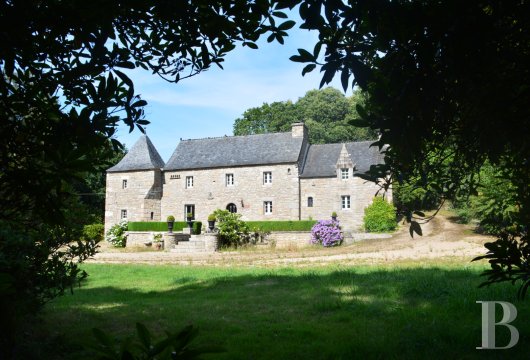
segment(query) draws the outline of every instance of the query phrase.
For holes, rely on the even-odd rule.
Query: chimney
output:
[[[303,122],[298,122],[300,123],[293,123],[292,126],[292,137],[300,137],[307,138],[308,134],[308,132],[307,128]]]

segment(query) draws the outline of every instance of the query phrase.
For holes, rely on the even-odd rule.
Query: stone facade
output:
[[[118,223],[123,217],[133,221],[160,221],[161,217],[161,201],[163,192],[162,181],[162,174],[161,170],[145,170],[143,171],[111,172],[107,173],[106,180],[105,219],[105,232],[114,224]]]
[[[308,219],[329,219],[333,211],[336,212],[339,220],[344,229],[359,231],[362,226],[365,208],[372,203],[373,198],[379,189],[377,185],[357,177],[350,176],[349,178],[344,180],[339,177],[323,178],[303,178],[300,183],[301,191],[301,218],[305,220]],[[343,209],[343,196],[349,196],[349,207],[345,203]],[[312,198],[312,206],[309,206],[308,198]]]
[[[241,214],[243,220],[282,220],[329,219],[332,212],[336,212],[345,230],[356,231],[361,227],[365,207],[369,205],[379,188],[374,184],[361,179],[357,174],[368,170],[370,165],[382,162],[382,158],[377,149],[370,148],[370,142],[338,144],[310,145],[308,141],[307,129],[303,123],[293,124],[291,132],[285,133],[187,140],[181,141],[167,164],[163,162],[150,140],[145,136],[138,141],[120,163],[108,170],[107,177],[105,223],[106,230],[125,215],[129,221],[164,221],[171,214],[179,221],[185,220],[187,212],[192,212],[195,219],[206,224],[208,215],[217,209],[226,209]]]
[[[193,205],[195,218],[206,223],[207,216],[217,209],[226,209],[231,203],[235,207],[236,211],[241,214],[243,220],[286,220],[299,219],[299,177],[297,163],[290,164],[190,170],[176,171],[166,171],[165,176],[164,194],[161,204],[162,219],[169,215],[173,215],[178,220],[185,220],[187,206]],[[265,214],[265,201],[272,202],[272,214]],[[271,173],[271,183],[264,183],[264,173]],[[188,177],[193,177],[193,187],[188,187],[186,183]],[[233,184],[227,184],[227,175],[233,179]]]

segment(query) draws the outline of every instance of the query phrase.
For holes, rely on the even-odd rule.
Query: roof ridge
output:
[[[215,139],[234,138],[239,138],[257,136],[271,135],[280,134],[291,134],[291,130],[287,132],[270,132],[257,134],[237,135],[228,135],[211,137],[207,137],[190,139],[182,139],[179,141],[188,141],[209,140]]]

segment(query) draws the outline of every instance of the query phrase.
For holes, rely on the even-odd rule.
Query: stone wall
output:
[[[160,221],[160,200],[162,197],[162,175],[160,170],[150,170],[146,171],[142,171],[111,173],[107,173],[106,180],[105,219],[105,232],[114,224],[118,223],[121,219],[121,211],[126,209],[128,221]],[[127,187],[123,189],[123,180],[127,180]]]
[[[298,231],[300,232],[291,231],[287,232],[280,231],[276,232],[272,232],[267,236],[266,241],[270,245],[281,249],[284,248],[298,248],[303,247],[310,246],[311,232],[307,231]]]
[[[217,235],[213,234],[190,235],[179,233],[156,232],[144,231],[136,231],[132,232],[127,232],[127,247],[140,247],[153,246],[154,234],[162,234],[163,248],[167,251],[187,253],[214,252],[218,250],[218,242]]]
[[[185,219],[185,205],[190,204],[195,205],[195,219],[207,224],[207,216],[217,209],[226,209],[228,204],[235,204],[237,208],[237,213],[241,214],[243,220],[299,220],[299,189],[298,168],[297,163],[289,164],[236,167],[230,168],[217,168],[200,170],[166,171],[165,175],[164,196],[161,203],[161,216],[164,218],[173,214],[178,222]],[[272,214],[264,214],[264,201],[272,201]],[[264,184],[263,177],[264,172],[272,172],[272,184]],[[226,174],[233,174],[234,180],[234,185],[226,185]],[[186,180],[187,176],[193,176],[193,188],[186,188]]]
[[[357,177],[351,177],[345,180],[333,177],[321,178],[303,178],[300,180],[301,188],[301,219],[304,220],[311,218],[315,220],[330,219],[332,212],[336,212],[343,229],[351,231],[359,231],[362,227],[364,212],[364,208],[370,205],[379,188],[376,184]],[[350,195],[350,209],[342,209],[341,195]],[[308,197],[313,197],[313,206],[308,208]]]

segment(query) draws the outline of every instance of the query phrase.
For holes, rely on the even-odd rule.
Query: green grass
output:
[[[43,359],[55,357],[66,359],[90,359],[92,355],[85,345],[92,343],[91,327],[98,327],[120,338],[133,334],[135,321],[142,322],[158,334],[192,324],[201,330],[195,344],[219,344],[226,349],[226,353],[207,356],[212,359],[388,359],[396,358],[411,359],[492,358],[527,358],[530,338],[530,307],[528,302],[519,302],[514,298],[515,288],[507,285],[479,289],[481,266],[439,264],[435,265],[290,268],[242,268],[130,265],[84,265],[90,276],[88,281],[72,295],[62,297],[46,305],[42,323],[32,324],[33,332],[45,338],[37,345],[26,347],[33,357]],[[481,309],[478,300],[508,300],[517,306],[519,314],[513,324],[519,329],[521,338],[515,349],[499,351],[480,351],[475,349],[481,342]],[[508,332],[504,327],[497,330],[497,344],[507,344]]]

